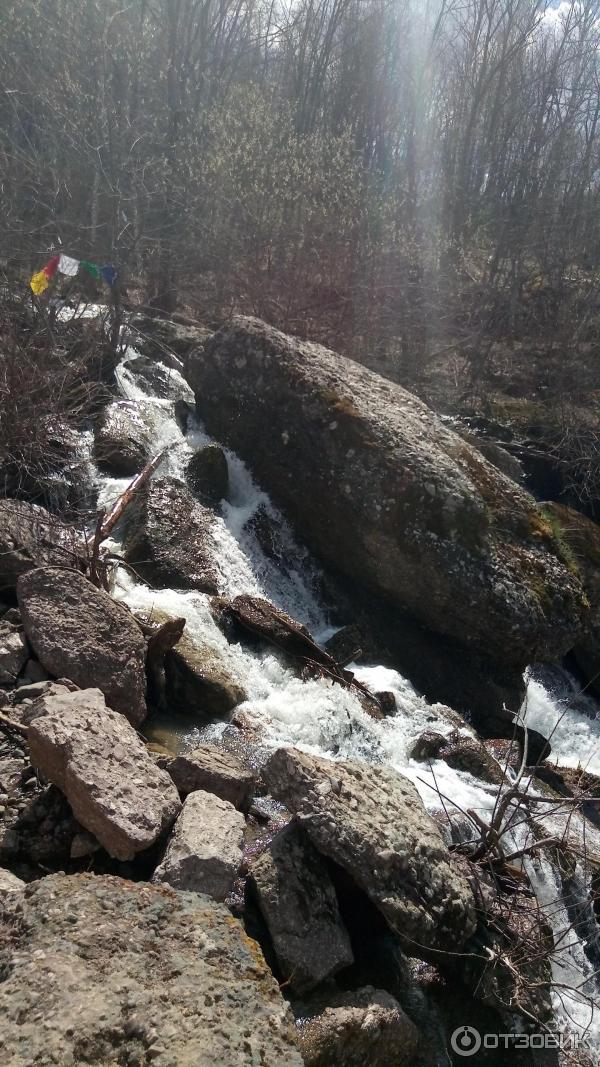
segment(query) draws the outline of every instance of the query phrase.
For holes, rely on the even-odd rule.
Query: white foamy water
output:
[[[445,734],[456,728],[443,705],[430,705],[399,672],[376,665],[351,666],[358,680],[374,691],[392,691],[396,699],[397,713],[377,722],[366,713],[354,692],[324,679],[303,681],[272,649],[260,652],[228,642],[213,620],[207,597],[194,591],[154,590],[136,581],[124,567],[116,575],[114,594],[134,610],[151,616],[154,611],[185,617],[188,635],[216,652],[248,695],[240,710],[248,723],[259,728],[261,744],[268,748],[287,743],[330,758],[357,759],[392,766],[412,780],[429,810],[472,811],[489,819],[497,799],[497,789],[467,773],[451,769],[445,761],[418,762],[410,758],[412,744],[426,728]],[[304,624],[322,641],[334,631],[320,595],[320,571],[307,552],[298,545],[290,528],[237,456],[225,449],[229,471],[229,495],[214,516],[212,528],[222,594],[231,597],[244,593],[265,597]],[[552,961],[554,979],[566,987],[556,999],[557,1020],[583,1031],[590,1025],[588,991],[594,988],[583,935],[566,935],[569,919],[552,864],[527,860],[526,864],[539,901],[550,910],[557,949]],[[581,710],[573,711],[567,701],[551,696],[539,681],[531,679],[523,713],[528,724],[551,738],[554,754],[560,762],[600,770],[600,725]],[[154,451],[171,445],[167,458],[156,474],[180,477],[193,450],[212,442],[200,423],[190,417],[186,434],[181,431],[172,402],[149,397],[148,382],[139,380],[127,361],[138,354],[130,348],[116,376],[124,398],[154,407]],[[99,477],[101,507],[109,506],[127,486],[128,480]],[[275,560],[260,535],[261,524],[276,532]],[[178,743],[184,746],[198,743],[199,729],[192,727],[182,736],[180,726]],[[600,1031],[593,1016],[590,1027],[600,1048]],[[181,399],[189,399],[189,388],[181,377]],[[119,552],[118,530],[110,549]],[[517,830],[511,831],[515,844],[521,839]]]

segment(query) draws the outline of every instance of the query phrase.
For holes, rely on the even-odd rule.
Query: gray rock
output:
[[[227,460],[223,449],[214,443],[198,449],[192,456],[187,465],[185,473],[186,481],[193,494],[210,504],[217,504],[228,495],[229,480]]]
[[[180,801],[172,780],[154,761],[136,732],[123,716],[106,706],[102,693],[97,688],[72,692],[44,694],[28,708],[24,719],[29,725],[28,738],[31,763],[65,795],[75,816],[82,826],[97,838],[110,855],[122,860],[132,859],[136,853],[148,848],[171,826],[180,808]]]
[[[600,525],[573,509],[554,502],[544,505],[546,514],[560,532],[561,539],[571,567],[577,570],[590,603],[591,610],[585,630],[573,651],[579,667],[592,690],[600,697]]]
[[[354,961],[349,936],[341,918],[335,890],[322,859],[302,829],[295,823],[291,823],[276,836],[268,847],[251,866],[250,877],[262,915],[267,925],[284,979],[293,991],[301,994],[309,991]]]
[[[318,346],[283,334],[256,319],[238,317],[210,338],[190,369],[199,412],[211,432],[243,456],[313,550],[350,579],[408,612],[432,631],[489,654],[502,663],[526,664],[534,658],[551,660],[564,654],[576,642],[588,609],[579,580],[563,565],[554,535],[540,522],[536,501],[448,428],[423,401],[357,363]]]
[[[139,472],[150,458],[152,447],[152,424],[141,402],[117,401],[108,405],[103,411],[95,431],[94,444],[94,454],[100,469],[118,477],[132,476]]]
[[[14,685],[29,656],[29,648],[23,631],[9,623],[0,622],[0,685]]]
[[[270,758],[263,771],[263,776],[273,795],[297,815],[316,848],[344,868],[383,914],[393,931],[419,946],[441,949],[459,949],[474,930],[476,922],[473,894],[465,875],[449,854],[436,824],[427,813],[415,788],[407,779],[389,768],[350,762],[333,762],[292,749],[279,749]]]
[[[5,499],[0,501],[0,592],[14,592],[19,576],[36,567],[47,563],[65,566],[77,566],[80,559],[80,544],[76,532],[41,507],[19,500]]]
[[[29,572],[19,579],[17,593],[26,635],[42,666],[54,677],[66,677],[82,688],[98,687],[104,694],[109,705],[119,711],[137,726],[146,716],[145,692],[146,682],[145,669],[146,645],[142,631],[127,608],[93,585],[82,574],[57,568],[44,567]]]
[[[20,879],[11,872],[3,868],[0,868],[0,909],[4,904],[8,898],[16,894],[21,894],[27,884]]]
[[[225,661],[215,648],[201,643],[185,633],[173,648],[165,653],[164,660],[164,679],[166,704],[168,709],[185,714],[197,714],[204,719],[216,716],[225,716],[246,698],[246,692],[233,674],[232,664]]]
[[[50,680],[49,674],[36,659],[29,658],[26,663],[18,683],[19,687],[28,687],[32,685],[36,685],[42,682]]]
[[[183,485],[172,477],[152,480],[136,497],[125,512],[123,525],[126,561],[147,581],[159,588],[171,587],[197,590],[214,594],[218,589],[218,567],[216,561],[216,548],[211,529],[213,518],[211,512],[202,506]]]
[[[419,1032],[397,1001],[386,991],[367,986],[356,991],[340,994],[318,1014],[302,1019],[299,1025],[300,1047],[306,1067],[369,1067],[412,1067],[416,1060],[420,1042]]]
[[[170,775],[180,794],[186,795],[200,789],[212,793],[240,809],[247,809],[256,781],[256,776],[237,757],[217,746],[208,744],[199,746],[192,750],[171,758],[161,758],[158,762]]]
[[[153,875],[153,882],[168,884],[177,889],[190,890],[206,894],[216,900],[223,902],[231,890],[242,863],[242,848],[245,823],[244,817],[229,803],[210,793],[198,790],[187,797],[169,840],[163,860]]]
[[[152,1063],[152,1067],[249,1067],[257,1063],[277,1067],[303,1067],[288,1008],[257,947],[226,908],[199,894],[175,893],[163,887],[89,875],[54,875],[30,885],[25,892],[22,916],[15,916],[7,930],[7,959],[0,990],[3,1063],[7,1067],[71,1067],[88,1062],[103,1067]]]

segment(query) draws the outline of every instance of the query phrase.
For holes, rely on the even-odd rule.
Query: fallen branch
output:
[[[3,725],[17,732],[26,738],[28,734],[28,727],[11,719],[0,711],[0,725]]]

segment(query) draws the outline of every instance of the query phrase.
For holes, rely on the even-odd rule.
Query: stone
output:
[[[256,776],[234,755],[215,745],[205,744],[171,758],[159,759],[159,763],[169,774],[182,796],[200,790],[214,794],[239,809],[246,810],[250,802],[256,783]]]
[[[206,593],[218,592],[219,573],[216,557],[216,548],[211,528],[213,520],[211,512],[198,502],[186,487],[173,478],[154,479],[138,493],[124,514],[123,525],[126,561],[142,578],[158,588],[194,589]]]
[[[505,780],[503,769],[486,748],[481,741],[463,731],[456,730],[447,735],[443,735],[432,730],[424,732],[414,743],[409,753],[410,758],[420,761],[443,760],[452,768],[470,773],[476,778],[497,785],[502,784]]]
[[[69,567],[78,566],[81,561],[81,548],[76,531],[62,522],[42,507],[19,500],[3,499],[0,503],[0,593],[14,593],[18,578],[31,569],[47,563]]]
[[[204,719],[226,716],[239,704],[248,698],[245,691],[235,676],[233,663],[224,657],[216,647],[201,643],[199,639],[185,633],[173,648],[164,654],[164,675],[165,703],[169,710],[188,715],[198,715]]]
[[[203,893],[218,901],[224,901],[232,889],[241,866],[243,853],[242,849],[245,824],[244,817],[228,802],[203,790],[197,790],[187,797],[175,825],[162,861],[155,871],[152,881],[159,884],[165,883],[177,889]]]
[[[76,818],[84,829],[94,835],[110,855],[121,860],[129,860],[155,843],[171,826],[180,808],[179,796],[171,779],[154,761],[134,729],[121,714],[107,707],[100,689],[91,689],[72,692],[44,694],[27,709],[24,721],[29,724],[28,737],[31,762],[45,778],[57,786],[66,797]]]
[[[529,494],[504,475],[442,422],[422,400],[357,363],[321,347],[286,335],[254,318],[235,318],[208,340],[200,357],[189,365],[198,411],[210,431],[252,465],[252,471],[315,553],[356,583],[412,615],[427,628],[489,655],[499,662],[523,666],[534,659],[550,661],[565,654],[578,639],[588,610],[580,581],[563,563],[556,537]]]
[[[7,929],[5,966],[0,989],[2,1060],[6,1067],[94,1064],[100,1067],[150,1064],[154,1067],[206,1067],[260,1064],[285,1067],[302,1067],[290,1012],[256,945],[225,907],[197,893],[176,893],[165,887],[87,874],[70,876],[52,875],[26,887],[21,915],[15,915]]]
[[[572,567],[577,569],[590,604],[591,610],[584,632],[573,650],[576,661],[591,689],[600,697],[600,525],[572,508],[556,503],[548,503],[544,506],[547,513],[558,528]]]
[[[317,849],[344,869],[381,912],[392,930],[405,939],[427,949],[459,949],[476,927],[475,905],[471,887],[462,869],[453,860],[434,821],[427,813],[413,784],[390,768],[351,762],[334,762],[293,749],[280,748],[272,755],[263,769],[263,776],[272,794],[297,816]]]
[[[8,898],[21,893],[25,889],[26,883],[9,871],[0,867],[0,910]]]
[[[142,631],[127,608],[93,585],[81,573],[45,566],[29,572],[19,579],[17,593],[27,639],[43,667],[54,677],[66,677],[81,688],[99,687],[109,704],[137,726],[146,716],[145,692],[146,684],[145,668],[146,646]]]
[[[355,624],[350,624],[338,630],[325,642],[324,647],[325,651],[337,661],[342,664],[348,663],[363,651],[363,647],[364,641],[359,627]]]
[[[20,688],[34,686],[42,682],[51,680],[49,674],[37,660],[33,658],[29,658],[26,663],[21,676],[17,684]]]
[[[353,962],[353,955],[349,936],[341,917],[335,890],[323,861],[305,833],[296,823],[291,823],[275,836],[268,847],[250,866],[250,880],[261,913],[266,923],[284,981],[293,992],[300,994],[308,992]]]
[[[386,991],[367,986],[355,991],[339,994],[317,1014],[301,1017],[298,1026],[300,1045],[305,1067],[392,1067],[411,1067],[416,1062],[420,1041],[419,1031],[396,1000]]]
[[[116,477],[132,477],[141,470],[151,457],[152,449],[153,427],[150,415],[145,409],[143,402],[122,400],[111,403],[103,411],[96,427],[94,439],[94,456],[100,469]]]
[[[0,622],[0,685],[14,685],[29,657],[29,647],[22,629],[5,622]]]
[[[217,504],[228,495],[229,479],[227,460],[223,449],[214,443],[196,450],[188,462],[185,473],[187,485],[195,496],[209,504]]]

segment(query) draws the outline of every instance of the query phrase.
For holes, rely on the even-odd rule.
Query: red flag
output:
[[[42,269],[43,273],[45,274],[48,279],[51,279],[57,271],[60,258],[60,255],[55,255]]]

